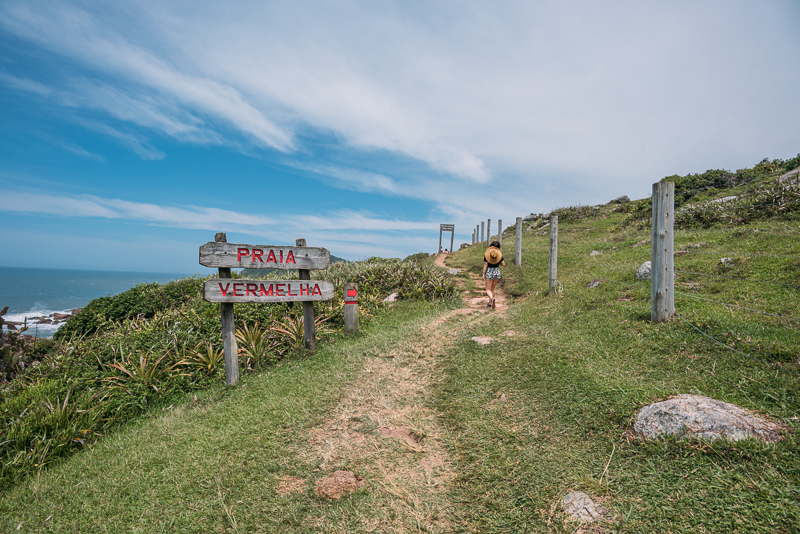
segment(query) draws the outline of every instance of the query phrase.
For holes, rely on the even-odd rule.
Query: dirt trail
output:
[[[465,307],[447,313],[433,321],[421,324],[396,344],[373,348],[358,378],[347,387],[342,400],[325,423],[309,431],[310,448],[304,453],[304,461],[318,465],[320,479],[316,484],[320,495],[320,482],[328,483],[342,471],[351,471],[366,480],[368,491],[373,492],[377,498],[359,503],[360,510],[354,511],[365,532],[445,532],[451,529],[451,504],[447,499],[447,489],[455,475],[452,460],[445,446],[446,430],[439,423],[440,417],[427,398],[429,388],[439,380],[439,359],[458,341],[465,326],[489,317],[483,313],[493,311],[485,306],[488,299],[484,297],[465,299]],[[306,517],[306,522],[325,531],[331,528],[330,517]],[[498,307],[505,307],[505,299],[498,292],[497,299]],[[353,518],[344,514],[341,519],[343,528]],[[298,484],[297,480],[285,480],[285,487]],[[436,264],[444,267],[443,255],[436,259]]]
[[[489,309],[487,306],[489,300],[485,293],[480,297],[475,297],[469,298],[465,290],[464,297],[464,302],[467,307],[484,311]],[[505,296],[499,284],[495,289],[495,301],[496,309],[506,309],[506,301]],[[477,287],[485,292],[485,281],[478,275],[472,273],[468,273],[470,277]],[[445,259],[449,256],[446,254],[439,254],[434,263],[439,266],[448,269],[445,263]]]

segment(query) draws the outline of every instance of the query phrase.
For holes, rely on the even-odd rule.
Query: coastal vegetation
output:
[[[0,526],[23,531],[370,532],[392,527],[399,531],[528,532],[574,532],[581,527],[562,512],[559,502],[570,489],[586,492],[609,511],[601,525],[586,526],[587,532],[794,532],[800,521],[800,317],[800,262],[798,176],[785,176],[800,160],[764,160],[752,168],[664,178],[676,182],[676,317],[659,325],[650,321],[650,285],[633,274],[650,256],[649,200],[559,208],[559,293],[548,295],[548,231],[536,222],[524,227],[521,266],[508,261],[500,283],[511,304],[505,311],[448,315],[456,307],[454,279],[470,297],[478,294],[469,275],[481,274],[483,246],[469,246],[446,257],[447,266],[462,271],[449,277],[423,254],[407,261],[379,259],[336,265],[313,276],[336,283],[337,299],[318,307],[321,341],[312,358],[300,348],[299,305],[236,306],[243,378],[238,388],[221,387],[219,310],[192,293],[202,280],[182,280],[159,301],[159,286],[126,296],[133,314],[111,319],[113,305],[103,302],[71,331],[65,330],[42,361],[5,386],[2,394],[4,489],[0,502]],[[700,394],[737,404],[782,425],[784,438],[776,443],[662,439],[645,441],[631,431],[637,412],[646,405],[682,393]],[[331,444],[346,427],[349,447],[373,438],[387,423],[376,415],[356,413],[363,396],[347,393],[369,381],[376,390],[392,390],[380,362],[393,362],[392,372],[409,377],[431,372],[430,385],[418,396],[435,421],[412,417],[416,446],[397,442],[342,463],[328,464]],[[369,485],[336,502],[313,493],[314,483],[333,470],[354,469]],[[361,315],[369,320],[354,338],[341,335],[341,283],[359,282]],[[437,443],[448,457],[428,466],[425,493],[413,492],[403,463],[421,457]],[[512,254],[513,228],[502,236],[507,259]],[[387,408],[407,412],[400,390]],[[387,308],[382,299],[396,291],[402,301]],[[491,337],[490,345],[476,345],[475,336]]]

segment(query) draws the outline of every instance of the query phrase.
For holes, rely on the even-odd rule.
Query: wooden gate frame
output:
[[[453,250],[454,238],[454,234],[455,224],[440,224],[439,247],[438,251],[442,251],[442,234],[447,231],[451,232],[451,245],[449,250],[452,254]]]

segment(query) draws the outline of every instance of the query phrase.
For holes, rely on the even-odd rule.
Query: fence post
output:
[[[305,348],[310,351],[315,350],[315,323],[313,302],[309,301],[303,301],[302,304],[303,309]],[[298,276],[300,280],[310,280],[310,270],[306,269],[298,269]],[[302,238],[298,238],[296,241],[296,246],[301,247],[306,247],[306,239]]]
[[[498,240],[502,249],[502,221],[500,218],[498,221]]]
[[[484,239],[484,223],[485,222],[481,221],[480,226],[481,230],[480,231],[481,243],[483,243]]]
[[[225,374],[226,386],[234,386],[238,383],[239,377],[238,352],[237,342],[235,336],[235,326],[234,307],[233,303],[221,303],[221,318],[225,368]],[[231,268],[219,268],[219,279],[231,279]],[[215,234],[215,242],[227,243],[226,233],[221,232]]]
[[[346,283],[343,285],[344,301],[345,334],[355,334],[358,329],[358,305],[357,301],[358,291],[358,283]]]
[[[652,237],[651,260],[651,320],[656,323],[668,320],[674,313],[674,182],[659,182],[653,184],[652,203]]]
[[[491,219],[487,219],[487,228],[486,226],[487,234],[487,240],[486,238],[487,246],[491,241]]]
[[[439,248],[437,250],[437,255],[442,249],[442,230],[440,226],[439,244]]]
[[[449,251],[451,253],[453,253],[454,239],[455,230],[455,226],[453,226],[453,230],[451,230],[451,245]]]
[[[522,253],[521,249],[522,231],[522,217],[517,217],[516,220],[515,250],[514,261],[515,265],[521,265]]]
[[[558,232],[558,215],[551,215],[550,220],[550,246],[549,269],[549,294],[551,295],[558,292],[557,267]]]

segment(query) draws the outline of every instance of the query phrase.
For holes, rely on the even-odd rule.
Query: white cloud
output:
[[[423,176],[362,166],[354,171],[327,161],[294,165],[326,177],[337,187],[390,196],[432,199],[445,214],[468,219],[481,212],[510,216],[567,204],[601,202],[622,194],[645,196],[651,183],[670,173],[700,172],[710,167],[748,167],[765,156],[790,157],[798,151],[796,129],[800,116],[795,93],[800,83],[800,38],[797,33],[798,7],[789,2],[767,1],[758,4],[721,0],[659,4],[636,2],[441,2],[418,4],[359,2],[193,2],[191,11],[181,2],[121,3],[95,8],[92,4],[9,0],[0,7],[0,24],[15,34],[90,67],[100,82],[87,82],[90,76],[78,77],[59,89],[72,106],[103,110],[109,116],[190,142],[226,142],[229,127],[265,146],[308,161],[315,147],[301,144],[297,131],[330,133],[342,151],[355,148],[368,161],[371,153],[385,151],[425,162],[432,171]],[[109,126],[107,132],[147,158],[165,156],[144,134]],[[53,91],[38,81],[6,76],[4,84],[47,96]]]

